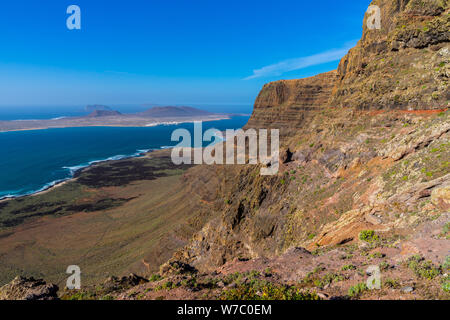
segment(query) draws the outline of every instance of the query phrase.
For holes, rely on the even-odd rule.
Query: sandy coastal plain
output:
[[[34,130],[54,128],[79,127],[107,126],[118,127],[145,127],[168,124],[174,124],[198,121],[212,121],[229,119],[231,115],[227,114],[213,114],[185,117],[149,117],[138,115],[119,114],[119,115],[96,117],[71,117],[55,119],[41,120],[24,120],[0,121],[0,132],[30,130]]]

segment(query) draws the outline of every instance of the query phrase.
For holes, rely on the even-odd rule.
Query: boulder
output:
[[[288,149],[283,150],[280,154],[280,162],[284,164],[292,161],[292,159],[293,153]]]
[[[163,275],[171,275],[192,273],[196,273],[197,271],[195,268],[188,264],[180,261],[169,261],[169,262],[165,264],[160,267],[160,273]]]
[[[444,186],[446,187],[435,188],[431,193],[431,200],[433,204],[443,209],[443,210],[447,210],[450,209],[450,186]]]
[[[104,289],[108,292],[112,292],[118,290],[125,289],[142,284],[148,282],[148,280],[135,274],[132,273],[127,276],[124,276],[120,278],[113,276],[107,279],[104,283]]]
[[[57,297],[58,286],[54,284],[48,284],[42,279],[37,280],[33,278],[27,278],[19,276],[7,284],[0,288],[0,300],[58,300],[58,295]]]

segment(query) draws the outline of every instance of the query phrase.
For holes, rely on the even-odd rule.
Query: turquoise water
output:
[[[171,142],[171,135],[173,130],[180,128],[188,129],[193,137],[193,123],[187,123],[176,125],[166,125],[138,128],[100,127],[67,128],[10,132],[0,132],[0,198],[31,194],[45,189],[72,176],[75,171],[98,161],[136,156],[145,151],[158,149],[173,146],[178,142]],[[203,131],[213,127],[222,131],[228,129],[238,129],[245,125],[249,117],[240,117],[224,120],[203,122]]]

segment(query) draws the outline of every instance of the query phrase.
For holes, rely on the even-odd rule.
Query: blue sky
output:
[[[360,38],[362,30],[362,19],[371,0],[325,1],[279,0],[275,1],[231,0],[138,0],[116,1],[111,0],[31,1],[16,0],[3,2],[0,17],[0,107],[17,106],[73,106],[89,104],[120,104],[251,105],[263,84],[270,81],[305,77],[336,68],[340,56]],[[81,30],[68,30],[66,26],[67,6],[75,4],[81,8]]]

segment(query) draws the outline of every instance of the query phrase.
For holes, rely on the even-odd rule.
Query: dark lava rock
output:
[[[171,261],[161,266],[160,271],[161,275],[170,275],[191,273],[197,273],[198,271],[192,266],[188,264],[184,263],[180,261]]]
[[[126,289],[148,282],[148,280],[135,274],[131,273],[130,275],[119,278],[114,276],[111,277],[106,280],[103,285],[105,292],[112,292],[114,291]]]
[[[293,153],[288,149],[284,150],[283,150],[280,155],[280,161],[284,164],[292,161],[292,159]]]

